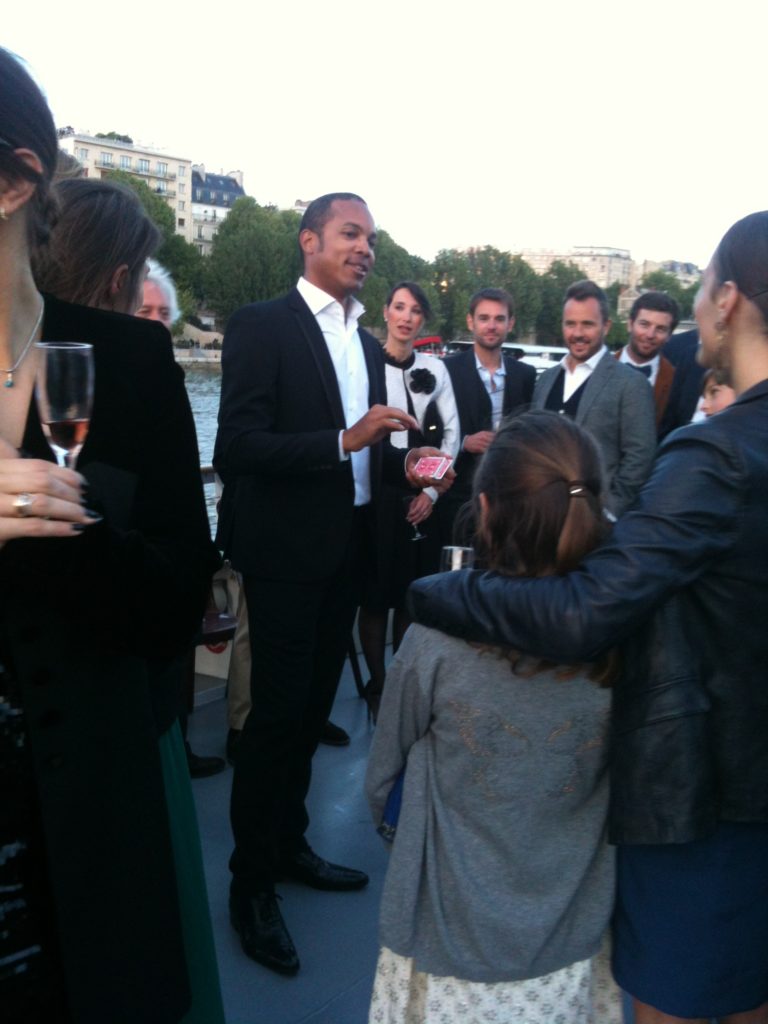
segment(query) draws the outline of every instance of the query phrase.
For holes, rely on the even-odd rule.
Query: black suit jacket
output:
[[[448,356],[444,361],[451,378],[458,411],[462,438],[479,431],[492,429],[492,410],[490,398],[477,371],[474,350],[471,346],[466,351]],[[535,369],[511,356],[503,354],[505,369],[505,385],[502,414],[507,415],[519,407],[531,403],[536,377]],[[479,456],[461,450],[454,465],[458,477],[449,493],[466,497],[471,491],[472,481]]]
[[[698,330],[694,329],[673,336],[664,346],[664,356],[675,365],[675,373],[668,402],[659,427],[659,441],[673,430],[690,422],[695,412],[701,394],[702,384],[705,368],[699,365],[696,360],[699,343]]]
[[[333,364],[320,328],[297,289],[278,299],[246,306],[234,313],[227,326],[222,355],[222,389],[214,464],[225,485],[220,510],[217,542],[239,571],[269,579],[317,581],[331,576],[342,563],[350,535],[354,503],[354,485],[351,462],[339,458],[338,433],[347,427]],[[359,330],[369,379],[369,406],[385,401],[384,362],[380,344],[367,331]],[[391,475],[402,477],[403,453],[397,454],[388,443],[371,447],[371,489],[375,495],[384,461]]]
[[[91,427],[77,467],[92,483],[89,501],[103,509],[106,519],[73,539],[15,540],[0,550],[0,650],[21,683],[27,725],[72,1019],[88,1024],[171,1021],[179,1019],[189,1001],[168,821],[147,658],[177,655],[187,650],[200,621],[217,554],[209,538],[194,427],[180,369],[174,361],[168,331],[147,321],[46,299],[43,339],[88,341],[94,345],[95,389]],[[53,460],[32,402],[23,442],[26,455]]]

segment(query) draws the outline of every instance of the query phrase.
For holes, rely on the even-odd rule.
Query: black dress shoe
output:
[[[250,896],[237,893],[233,887],[230,891],[229,907],[231,924],[239,935],[243,950],[248,957],[268,968],[284,975],[296,975],[300,965],[297,953],[278,906],[278,896],[272,891],[262,891]]]
[[[325,745],[338,746],[338,747],[350,745],[350,738],[347,732],[340,727],[328,720],[325,724],[320,735],[319,742]]]
[[[242,730],[230,728],[227,735],[226,744],[226,758],[229,763],[234,766],[235,762],[236,751],[242,735]]]
[[[216,756],[201,756],[194,753],[191,749],[188,743],[185,744],[187,762],[190,776],[193,778],[201,778],[210,776],[223,772],[226,766],[224,759]]]
[[[308,848],[284,856],[279,864],[283,877],[301,882],[313,888],[328,891],[346,891],[362,889],[368,884],[369,878],[364,872],[327,862]]]

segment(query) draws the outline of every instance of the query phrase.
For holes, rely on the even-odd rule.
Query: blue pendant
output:
[[[14,386],[14,383],[12,377],[9,377],[4,383],[5,388],[10,388]]]

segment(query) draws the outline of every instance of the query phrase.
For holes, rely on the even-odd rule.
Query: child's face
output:
[[[702,410],[707,417],[711,416],[721,411],[731,404],[736,399],[735,391],[727,385],[719,384],[714,381],[709,381],[704,388],[702,406]]]

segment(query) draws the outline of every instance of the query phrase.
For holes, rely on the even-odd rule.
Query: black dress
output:
[[[175,1024],[188,1009],[189,991],[157,735],[176,717],[175,693],[163,693],[161,674],[149,668],[188,649],[197,628],[217,555],[209,539],[194,430],[180,368],[175,364],[167,331],[145,321],[46,299],[43,339],[84,339],[94,344],[95,394],[91,428],[77,466],[89,482],[89,501],[105,518],[74,539],[14,540],[0,548],[0,837],[0,1017],[4,1021],[92,1024]],[[21,449],[27,456],[53,460],[32,402]]]

